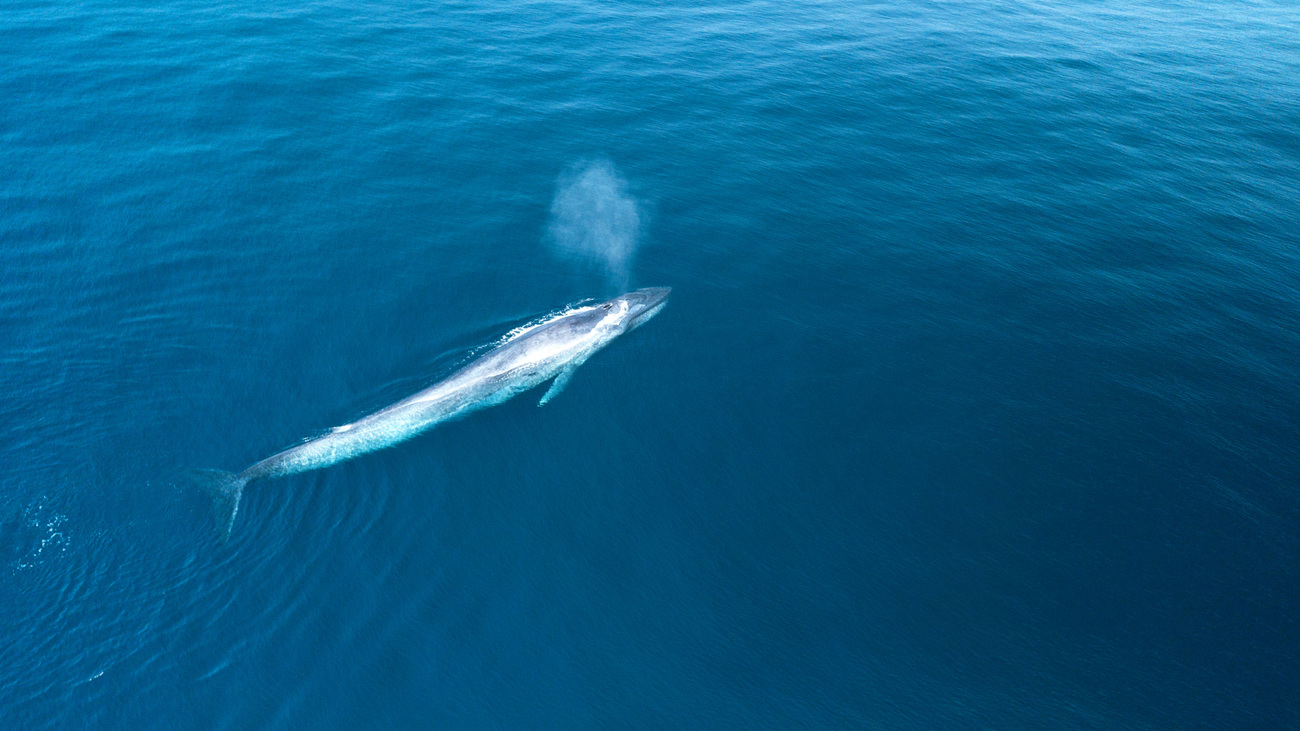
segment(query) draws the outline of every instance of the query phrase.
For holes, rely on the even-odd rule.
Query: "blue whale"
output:
[[[621,335],[647,322],[665,307],[670,287],[640,289],[603,302],[567,308],[548,318],[515,331],[495,347],[439,383],[365,417],[255,463],[237,474],[216,470],[196,470],[190,475],[212,496],[218,530],[224,540],[229,537],[244,487],[250,482],[319,469],[402,442],[438,424],[504,401],[554,378],[538,405],[544,405],[567,385],[575,370],[596,352]]]

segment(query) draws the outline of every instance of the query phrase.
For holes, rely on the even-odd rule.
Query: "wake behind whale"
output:
[[[229,537],[244,487],[250,482],[318,469],[402,442],[440,423],[503,402],[550,379],[555,379],[538,404],[544,405],[567,385],[575,370],[593,354],[619,336],[645,323],[663,309],[671,290],[667,287],[640,289],[601,303],[567,309],[554,317],[515,331],[503,342],[437,384],[347,425],[342,425],[321,436],[261,460],[237,474],[216,470],[195,470],[190,476],[212,496],[218,531],[224,539]]]

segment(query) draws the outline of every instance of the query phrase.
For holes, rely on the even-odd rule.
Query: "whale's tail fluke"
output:
[[[223,542],[229,538],[243,489],[249,480],[245,477],[224,471],[211,469],[196,469],[188,472],[189,478],[211,496],[217,530]]]

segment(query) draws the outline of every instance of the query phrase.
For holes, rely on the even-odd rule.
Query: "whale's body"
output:
[[[358,420],[262,460],[237,474],[211,470],[200,471],[196,476],[213,497],[219,531],[228,538],[244,486],[250,482],[323,468],[404,441],[438,424],[505,401],[552,378],[554,382],[538,404],[543,405],[562,390],[578,366],[618,336],[646,322],[664,307],[670,288],[646,288],[604,302],[567,309],[554,316],[514,332],[499,345],[435,385]]]

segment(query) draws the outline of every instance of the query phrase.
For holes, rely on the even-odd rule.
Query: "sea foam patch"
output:
[[[52,555],[64,552],[68,544],[68,538],[65,527],[67,516],[47,508],[43,498],[24,507],[20,513],[0,523],[0,541],[6,562],[15,573],[33,568]]]

